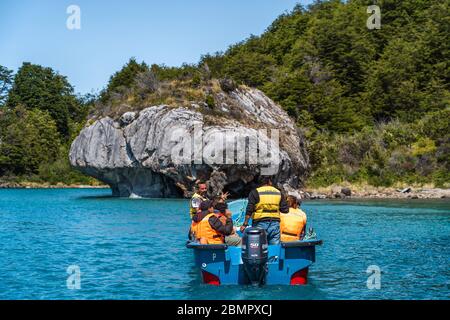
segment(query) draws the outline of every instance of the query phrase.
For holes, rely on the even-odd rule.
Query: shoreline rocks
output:
[[[450,189],[434,188],[407,188],[409,192],[401,192],[406,189],[399,190],[392,188],[380,188],[368,186],[363,190],[352,190],[349,188],[342,188],[340,192],[335,192],[336,187],[322,188],[318,190],[305,190],[303,193],[305,199],[315,200],[326,199],[450,199]]]
[[[39,183],[19,182],[2,182],[0,185],[0,189],[106,189],[110,187],[107,185],[77,185],[79,184],[72,185],[68,185],[60,183],[52,185],[52,184]]]
[[[302,190],[289,192],[289,194],[294,194],[300,197],[304,200],[330,200],[369,199],[408,199],[412,200],[421,199],[450,199],[450,189],[434,188],[415,188],[406,194],[392,189],[388,192],[380,192],[352,191],[351,196],[347,196],[343,193],[338,193],[339,196],[330,192],[323,192]],[[26,182],[22,183],[12,182],[0,182],[0,189],[106,189],[111,188],[107,185],[72,185],[58,184],[54,185],[38,183],[32,183]],[[140,196],[134,194],[130,196],[132,197],[140,198]]]

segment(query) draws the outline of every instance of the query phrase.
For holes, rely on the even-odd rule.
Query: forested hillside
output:
[[[83,123],[90,107],[90,117],[100,114],[114,114],[136,108],[144,102],[184,104],[203,99],[209,106],[215,106],[207,90],[202,90],[213,78],[233,80],[235,84],[243,84],[259,88],[286,110],[307,138],[312,170],[307,186],[324,186],[344,181],[389,186],[400,183],[411,184],[433,183],[437,186],[450,186],[450,93],[449,89],[450,65],[450,10],[448,1],[432,0],[377,0],[381,10],[381,29],[369,30],[366,25],[369,15],[366,11],[373,1],[356,0],[342,1],[316,1],[306,9],[299,5],[291,12],[282,15],[260,36],[253,36],[240,43],[230,46],[225,52],[203,55],[198,64],[173,67],[137,63],[133,58],[118,72],[112,76],[106,88],[94,101],[88,98],[75,97],[70,86],[65,79],[46,68],[25,63],[13,79],[6,69],[2,69],[2,78],[6,84],[0,94],[0,102],[4,104],[0,116],[0,176],[35,176],[37,180],[55,179],[54,171],[66,162],[67,145]],[[15,130],[26,126],[28,134],[18,135]],[[56,134],[59,144],[46,147],[47,141],[53,141]],[[74,180],[83,178],[76,174],[62,173]],[[35,152],[39,153],[39,159],[28,160]],[[32,144],[37,150],[25,147]],[[40,85],[49,82],[52,86]]]
[[[369,30],[366,26],[367,8],[373,1],[352,0],[346,3],[336,0],[318,2],[306,10],[299,5],[293,12],[280,16],[261,37],[253,37],[231,47],[223,54],[205,55],[199,65],[206,64],[214,77],[228,77],[259,88],[282,105],[304,130],[309,139],[313,170],[310,184],[325,185],[344,180],[388,186],[400,180],[406,182],[434,182],[439,185],[449,182],[450,120],[449,100],[450,54],[450,17],[449,2],[436,0],[378,1],[382,17],[380,30]]]
[[[68,152],[71,142],[84,125],[89,107],[92,103],[90,95],[82,97],[75,96],[73,89],[65,77],[58,74],[51,69],[25,62],[14,76],[10,70],[0,66],[0,183],[16,183],[24,181],[39,183],[84,183],[88,184],[95,183],[93,179],[83,175],[70,168],[68,157]]]

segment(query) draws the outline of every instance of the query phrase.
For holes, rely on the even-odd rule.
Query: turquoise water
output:
[[[304,204],[309,220],[324,241],[324,245],[317,250],[317,261],[310,270],[309,285],[300,287],[267,286],[263,288],[241,287],[212,287],[200,284],[200,279],[194,266],[192,252],[185,247],[188,224],[188,202],[184,200],[136,200],[111,198],[108,190],[83,189],[21,190],[0,190],[0,299],[450,299],[450,200],[420,201],[311,201]],[[68,275],[66,271],[69,265],[78,265],[81,272],[81,289],[69,290],[66,283]],[[367,269],[371,264],[381,267],[381,289],[367,289]]]

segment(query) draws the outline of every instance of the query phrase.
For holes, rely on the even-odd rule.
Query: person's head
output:
[[[265,185],[272,186],[272,180],[271,176],[261,176],[260,181],[261,179],[261,185]]]
[[[207,191],[207,185],[203,183],[199,183],[198,186],[198,193],[202,195],[204,195]]]
[[[228,207],[226,203],[222,202],[217,202],[214,207],[214,209],[218,211],[223,214],[225,214],[227,210]]]
[[[208,200],[207,201],[203,201],[200,205],[200,209],[202,212],[206,212],[213,213],[214,211],[214,206],[212,201]]]
[[[298,208],[299,206],[299,200],[297,199],[298,198],[292,195],[289,195],[287,198],[287,200],[289,207],[294,208]]]

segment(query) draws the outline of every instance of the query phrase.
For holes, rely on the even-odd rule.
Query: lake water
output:
[[[214,287],[200,284],[200,278],[194,266],[193,253],[185,247],[188,224],[188,200],[111,199],[109,189],[69,189],[25,190],[5,189],[0,191],[0,299],[450,299],[450,200],[368,201],[306,201],[303,206],[319,237],[324,240],[323,246],[317,248],[317,262],[310,268],[309,284],[305,286],[270,286],[258,288],[240,286]],[[72,265],[79,266],[81,273],[81,287],[78,291],[67,288],[67,268]],[[367,286],[367,267],[375,265],[381,269],[381,289],[369,290]]]

